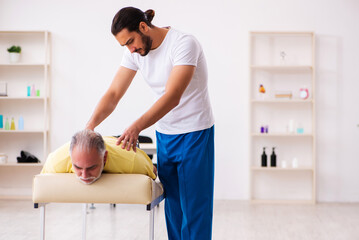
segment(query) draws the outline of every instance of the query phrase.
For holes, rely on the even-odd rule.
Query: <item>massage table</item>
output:
[[[86,240],[86,225],[87,205],[90,203],[129,204],[141,204],[146,205],[146,209],[150,212],[150,220],[149,239],[154,240],[154,207],[158,205],[164,198],[164,191],[161,183],[145,175],[137,174],[104,174],[94,183],[90,185],[82,184],[73,173],[54,173],[52,174],[39,174],[34,176],[33,183],[33,192],[32,197],[35,208],[40,208],[41,239],[45,239],[45,205],[49,203],[83,203],[83,208],[82,239]]]

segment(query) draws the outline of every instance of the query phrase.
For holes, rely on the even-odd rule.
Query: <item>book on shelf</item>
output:
[[[279,98],[283,99],[281,98],[286,98],[291,99],[292,97],[293,96],[291,91],[276,91],[275,94],[275,98]]]

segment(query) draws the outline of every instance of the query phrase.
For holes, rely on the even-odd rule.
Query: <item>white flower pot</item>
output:
[[[6,154],[2,153],[0,153],[0,164],[6,164],[7,162],[7,158],[8,158]]]
[[[16,53],[12,52],[13,53],[9,53],[9,58],[11,63],[18,63],[20,60],[20,53]]]

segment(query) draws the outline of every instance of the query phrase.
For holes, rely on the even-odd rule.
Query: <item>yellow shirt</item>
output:
[[[157,177],[153,172],[153,165],[151,160],[145,152],[138,148],[135,153],[132,149],[128,151],[116,145],[117,138],[113,137],[104,137],[105,147],[108,152],[107,156],[107,160],[105,164],[103,172],[108,173],[123,173],[144,174],[154,179]],[[49,154],[41,173],[72,173],[75,171],[73,169],[69,151],[70,145],[70,141],[64,145],[53,152]]]

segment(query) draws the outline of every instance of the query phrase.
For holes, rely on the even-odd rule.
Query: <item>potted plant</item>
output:
[[[19,62],[20,58],[21,48],[20,46],[16,46],[14,45],[7,49],[8,53],[9,51],[10,61],[11,63],[15,63]]]

